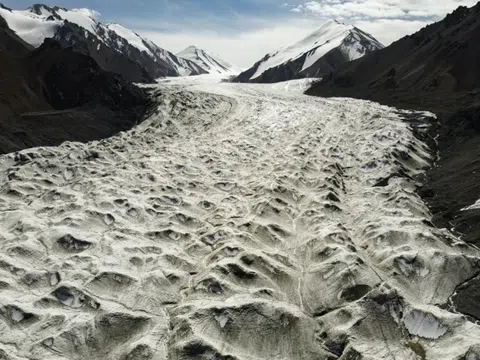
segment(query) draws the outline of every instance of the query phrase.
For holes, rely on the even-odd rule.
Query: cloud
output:
[[[351,18],[355,17],[368,18],[393,18],[398,19],[403,18],[407,19],[418,18],[439,18],[444,16],[460,5],[471,6],[475,5],[478,0],[437,0],[435,1],[427,0],[329,0],[324,0],[320,1],[308,1],[302,4],[291,7],[291,12],[310,14],[316,15],[322,17],[328,17]]]
[[[322,2],[316,1],[309,1],[292,9],[293,12],[303,12],[318,15],[329,18],[347,18],[359,16],[366,17],[377,17],[394,18],[404,16],[405,14],[401,8],[385,1],[369,0],[360,1],[340,2],[331,0]]]

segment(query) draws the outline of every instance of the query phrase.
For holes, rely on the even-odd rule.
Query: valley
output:
[[[416,193],[417,181],[436,159],[426,142],[428,128],[436,122],[434,114],[399,110],[363,100],[312,98],[295,91],[302,85],[281,86],[221,83],[219,77],[165,78],[157,86],[146,85],[156,103],[154,113],[142,123],[111,138],[84,144],[67,142],[57,147],[34,148],[0,157],[0,217],[1,327],[0,352],[7,359],[306,359],[416,359],[423,354],[432,359],[474,359],[480,356],[480,328],[455,311],[455,301],[451,299],[458,286],[476,275],[480,260],[479,253],[443,229],[432,227],[428,207]]]

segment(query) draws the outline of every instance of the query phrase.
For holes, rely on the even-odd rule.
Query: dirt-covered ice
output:
[[[479,273],[479,253],[445,231],[433,228],[427,207],[415,193],[416,181],[433,160],[424,141],[431,114],[400,111],[369,102],[347,99],[319,99],[281,90],[290,86],[223,84],[202,77],[162,81],[154,92],[159,107],[151,118],[132,130],[106,140],[86,144],[66,143],[59,147],[32,149],[0,157],[0,359],[121,359],[298,360],[339,359],[480,359],[480,328],[456,312],[449,301],[458,286]]]

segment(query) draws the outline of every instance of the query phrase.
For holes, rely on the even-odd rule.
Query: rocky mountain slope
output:
[[[207,72],[189,60],[179,58],[173,54],[159,47],[152,42],[143,38],[134,32],[117,24],[110,24],[104,25],[96,20],[94,12],[86,9],[68,9],[37,4],[25,10],[12,10],[5,7],[0,7],[0,15],[4,17],[11,28],[27,42],[35,47],[41,46],[45,38],[52,38],[64,45],[95,59],[102,69],[120,74],[129,80],[136,82],[151,82],[156,78],[166,76],[179,76],[203,74]]]
[[[249,82],[270,83],[299,78],[316,77],[323,77],[339,66],[348,62],[359,58],[383,47],[379,42],[370,35],[353,26],[340,23],[333,20],[325,23],[317,30],[305,38],[298,42],[282,48],[275,52],[268,54],[251,68],[240,74],[235,80],[239,82]]]
[[[29,78],[27,64],[24,62],[34,48],[26,43],[11,30],[4,19],[0,16],[0,62],[2,65],[2,71],[0,74],[2,78],[0,96],[0,114],[7,116],[20,111],[39,109],[49,109],[49,106],[45,100],[42,93],[36,89],[32,89],[30,85],[33,79]]]
[[[0,58],[2,65],[0,76],[0,153],[10,152],[30,147],[44,145],[57,145],[64,141],[86,141],[103,138],[130,128],[141,119],[149,104],[148,98],[145,92],[125,81],[121,76],[102,70],[93,58],[65,48],[53,39],[46,39],[42,45],[36,49],[27,44],[10,29],[4,19],[0,16]]]
[[[180,58],[187,59],[195,63],[200,67],[204,69],[211,74],[239,74],[242,70],[237,66],[232,64],[222,59],[217,55],[212,54],[204,50],[198,48],[194,46],[190,46],[182,51],[176,54]]]
[[[460,7],[444,19],[396,42],[390,46],[344,66],[308,90],[307,94],[322,96],[347,96],[378,101],[384,104],[407,108],[429,110],[437,114],[439,121],[437,144],[439,155],[436,166],[427,174],[421,192],[435,215],[434,221],[437,226],[452,229],[467,242],[480,246],[480,209],[472,206],[480,197],[480,74],[478,70],[480,55],[478,44],[480,37],[480,3],[471,8]],[[462,287],[463,294],[469,294],[469,301],[462,304],[461,311],[480,319],[480,296],[478,292],[478,278]]]

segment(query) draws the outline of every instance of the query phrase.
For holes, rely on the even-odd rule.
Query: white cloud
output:
[[[477,0],[377,0],[348,0],[344,1],[336,0],[324,0],[322,1],[308,1],[303,4],[292,7],[291,12],[302,12],[308,14],[312,14],[323,17],[335,17],[348,18],[361,16],[367,18],[403,18],[422,17],[435,18],[442,17],[456,8],[461,5],[468,6],[472,6],[476,4]]]
[[[400,17],[405,15],[404,11],[399,7],[385,1],[369,0],[363,0],[339,3],[341,2],[324,1],[326,2],[311,1],[293,8],[292,11],[297,12],[303,12],[318,15],[329,18],[347,18],[357,16],[391,18]]]

